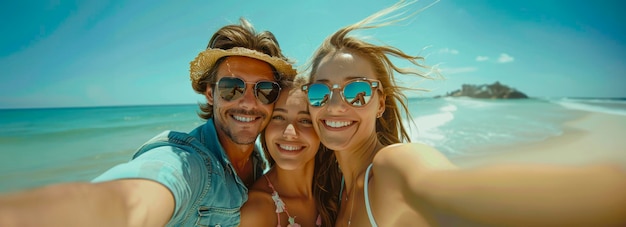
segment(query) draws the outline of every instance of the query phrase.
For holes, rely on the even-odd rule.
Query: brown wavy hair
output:
[[[221,28],[212,36],[206,48],[216,48],[226,50],[236,47],[241,47],[260,52],[273,57],[277,57],[289,62],[291,61],[283,55],[277,40],[273,33],[266,31],[258,33],[254,29],[253,25],[244,18],[240,18],[240,25],[228,25]],[[193,87],[197,93],[202,94],[206,91],[207,85],[211,85],[216,83],[217,73],[218,66],[222,63],[225,57],[217,60],[213,66],[207,73],[198,85]],[[206,103],[199,103],[200,111],[199,116],[205,120],[213,117],[213,105]],[[273,68],[275,80],[282,84],[285,82],[281,77],[279,73]]]
[[[313,196],[316,201],[316,208],[322,220],[322,226],[334,226],[338,211],[339,205],[339,194],[333,189],[340,188],[341,174],[338,164],[331,165],[325,164],[330,160],[336,160],[334,152],[322,144],[320,143],[318,150],[315,156],[315,160],[312,186]],[[264,154],[270,167],[274,167],[275,161],[271,156],[268,150],[265,138],[265,128],[260,135],[260,139]],[[291,89],[297,89],[308,81],[305,77],[296,77],[293,83],[287,83],[284,91]]]
[[[342,174],[336,159],[334,151],[320,143],[320,147],[316,155],[315,166],[313,181],[313,194],[316,201],[316,206],[322,221],[322,226],[334,226],[339,210],[339,190],[341,186],[341,180]]]

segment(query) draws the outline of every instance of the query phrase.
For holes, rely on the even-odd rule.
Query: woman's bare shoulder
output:
[[[275,226],[276,222],[275,209],[276,211],[275,205],[272,199],[271,194],[262,188],[258,188],[253,186],[250,189],[248,193],[248,199],[241,209],[241,226]]]
[[[256,203],[273,205],[273,201],[271,197],[273,192],[272,190],[268,185],[268,183],[265,177],[261,177],[249,188],[248,197],[248,202],[246,203]]]

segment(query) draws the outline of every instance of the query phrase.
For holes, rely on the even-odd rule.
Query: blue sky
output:
[[[195,103],[203,98],[191,89],[188,77],[189,62],[204,48],[213,32],[224,25],[237,22],[241,16],[250,20],[258,30],[270,30],[276,35],[286,55],[302,65],[324,38],[339,28],[353,23],[396,2],[379,0],[341,1],[274,1],[270,4],[259,1],[120,1],[57,1],[6,1],[1,3],[0,67],[3,81],[0,85],[0,108],[59,107]],[[438,64],[446,80],[429,81],[401,77],[408,84],[432,90],[427,93],[409,93],[410,96],[430,97],[458,89],[464,83],[481,84],[499,81],[535,97],[626,97],[626,36],[625,27],[618,18],[622,8],[620,1],[540,0],[512,1],[490,0],[443,0],[410,20],[393,26],[359,33],[401,48],[409,53],[427,55],[426,64]],[[423,0],[411,7],[418,9],[432,2]]]

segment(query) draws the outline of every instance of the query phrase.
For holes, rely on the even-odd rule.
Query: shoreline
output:
[[[486,165],[499,164],[547,164],[584,165],[600,163],[613,163],[626,168],[626,132],[626,116],[592,112],[585,112],[580,118],[564,123],[562,135],[550,137],[542,141],[489,148],[485,155],[465,156],[451,158],[452,162],[462,168],[468,168]]]

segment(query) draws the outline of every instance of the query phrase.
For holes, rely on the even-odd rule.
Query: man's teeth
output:
[[[285,145],[279,144],[279,147],[282,149],[291,151],[298,150],[299,150],[303,147],[301,146]]]
[[[327,121],[329,120],[325,121],[326,125],[333,128],[338,128],[347,126],[352,124],[352,122],[350,121]]]
[[[233,118],[239,121],[244,122],[250,122],[254,120],[256,118],[250,117],[234,116],[233,117]]]

